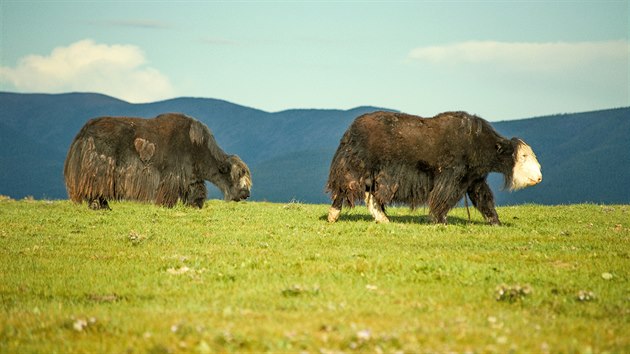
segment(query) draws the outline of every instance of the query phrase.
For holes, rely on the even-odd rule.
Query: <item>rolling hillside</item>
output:
[[[0,92],[0,138],[3,148],[0,152],[0,194],[21,198],[31,195],[36,198],[61,199],[67,198],[63,181],[62,168],[67,148],[82,125],[90,118],[106,115],[120,115],[150,117],[167,112],[181,112],[199,119],[212,129],[221,147],[227,152],[240,155],[250,166],[254,180],[252,200],[285,201],[296,200],[312,203],[329,202],[323,190],[330,161],[341,136],[352,120],[361,114],[383,108],[359,107],[349,110],[322,110],[300,109],[271,113],[215,99],[195,98],[181,98],[146,104],[131,104],[108,96],[87,93],[49,94],[21,94]],[[630,107],[583,113],[567,114],[493,123],[496,129],[506,136],[519,136],[532,145],[543,167],[544,181],[536,187],[512,193],[500,191],[500,176],[490,176],[499,204],[535,203],[548,204],[562,204],[584,202],[607,203],[630,203],[630,189],[627,185],[630,175]],[[211,188],[211,197],[220,197],[219,192]]]

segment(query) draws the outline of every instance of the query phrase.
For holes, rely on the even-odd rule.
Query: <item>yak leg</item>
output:
[[[111,210],[106,199],[104,197],[100,196],[98,197],[93,199],[89,201],[89,208],[93,210],[100,210],[102,209]]]
[[[333,202],[330,208],[329,209],[328,218],[328,222],[333,223],[337,221],[340,215],[343,203],[343,197],[342,197],[338,195],[333,198]]]
[[[454,177],[460,176],[459,171],[450,171],[436,179],[433,190],[430,192],[428,204],[430,213],[435,223],[447,224],[447,214],[457,203],[464,195],[466,191],[465,186],[461,185],[460,180]]]
[[[171,208],[176,205],[179,198],[179,194],[178,192],[180,187],[178,178],[175,175],[171,174],[165,177],[159,184],[156,193],[155,204]]]
[[[496,212],[493,194],[485,179],[483,180],[476,181],[468,187],[467,193],[473,204],[483,215],[488,223],[492,225],[500,225],[500,223],[497,212]]]
[[[456,205],[459,198],[452,198],[447,201],[443,203],[438,207],[433,207],[429,204],[430,213],[435,223],[447,224],[447,215],[450,210]]]
[[[207,197],[207,190],[205,186],[205,181],[199,181],[189,185],[188,189],[184,196],[185,204],[189,206],[193,206],[202,209],[205,201]]]
[[[202,209],[204,204],[205,200],[204,198],[197,198],[195,199],[189,199],[186,201],[186,205],[193,207],[198,207],[196,208]]]
[[[379,203],[375,199],[373,194],[369,192],[365,192],[365,202],[368,209],[371,214],[374,218],[377,223],[388,223],[389,221],[385,213],[383,205]]]

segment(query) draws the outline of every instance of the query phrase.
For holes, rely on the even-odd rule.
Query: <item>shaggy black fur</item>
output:
[[[226,154],[217,144],[210,130],[201,122],[181,114],[164,114],[152,119],[121,117],[105,117],[93,119],[87,122],[76,136],[69,149],[64,167],[66,187],[70,198],[75,202],[87,201],[90,207],[96,209],[109,208],[107,201],[123,199],[154,202],[171,208],[180,199],[187,205],[202,207],[207,195],[204,179],[210,181],[222,191],[226,200],[239,200],[248,198],[251,185],[251,176],[248,167],[238,156]]]
[[[486,182],[487,175],[491,172],[498,172],[504,175],[506,185],[510,184],[516,159],[514,154],[519,144],[525,144],[520,139],[514,138],[510,140],[499,135],[486,120],[463,112],[449,112],[440,114],[432,118],[423,118],[406,114],[387,112],[375,112],[358,117],[346,131],[333,158],[326,187],[333,201],[332,207],[340,210],[344,202],[350,206],[363,199],[366,192],[371,193],[382,208],[391,203],[409,204],[412,208],[428,203],[430,213],[436,223],[446,223],[447,212],[467,193],[473,204],[484,216],[490,224],[499,224],[492,192]]]

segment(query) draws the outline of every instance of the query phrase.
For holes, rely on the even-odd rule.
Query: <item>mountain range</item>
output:
[[[17,199],[32,196],[38,199],[67,199],[63,178],[63,164],[67,150],[74,137],[87,120],[101,116],[132,116],[150,118],[165,112],[180,112],[200,120],[212,130],[218,143],[227,153],[239,155],[251,168],[254,183],[251,199],[279,202],[297,201],[309,203],[327,203],[329,199],[324,190],[330,162],[342,135],[353,120],[360,115],[385,108],[364,106],[346,110],[297,109],[278,112],[268,112],[216,99],[186,97],[145,104],[133,104],[111,97],[96,93],[30,94],[0,92],[0,184],[0,193]],[[563,114],[490,123],[505,137],[519,136],[532,146],[542,166],[544,182],[534,187],[512,193],[501,190],[502,177],[493,173],[489,178],[498,203],[502,205],[527,203],[550,204],[588,203],[630,203],[630,107],[626,107],[581,113]],[[210,198],[222,198],[217,189],[210,185]]]

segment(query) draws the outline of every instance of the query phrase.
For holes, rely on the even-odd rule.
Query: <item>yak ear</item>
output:
[[[502,142],[497,142],[495,146],[496,150],[498,154],[502,154],[502,153],[505,149],[504,144],[500,143]]]
[[[219,170],[222,174],[226,174],[230,172],[231,168],[231,166],[229,162],[227,161],[223,162],[220,162],[219,165]]]
[[[514,149],[513,144],[513,142],[509,140],[505,140],[503,141],[497,142],[495,146],[496,150],[499,155],[511,155]]]

